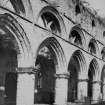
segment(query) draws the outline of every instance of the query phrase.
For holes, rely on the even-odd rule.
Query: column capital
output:
[[[100,84],[103,82],[100,81],[93,81],[93,84],[98,84],[96,83]]]
[[[78,82],[88,82],[88,79],[78,79]]]
[[[19,73],[30,73],[34,74],[39,70],[37,68],[33,67],[19,67],[15,70]]]
[[[63,73],[55,74],[55,77],[58,78],[63,78],[68,79],[70,75],[68,72],[67,73]]]

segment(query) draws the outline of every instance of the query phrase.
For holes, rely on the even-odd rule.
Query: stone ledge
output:
[[[55,77],[58,78],[63,78],[68,79],[69,77],[69,73],[66,73],[62,74],[55,74]]]

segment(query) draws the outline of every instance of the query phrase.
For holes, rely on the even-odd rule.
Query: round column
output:
[[[92,103],[96,103],[100,101],[101,97],[101,89],[100,91],[101,85],[101,81],[93,81],[93,92]]]
[[[68,83],[69,73],[65,73],[67,74],[56,74],[55,78],[56,76],[56,80],[55,93],[55,103],[53,104],[58,105],[67,105],[67,99],[68,87]]]
[[[16,105],[34,105],[34,85],[35,81],[34,83],[35,79],[35,76],[33,72],[32,73],[33,68],[20,68],[18,69],[19,73],[18,71],[17,87],[17,96]]]
[[[87,88],[88,83],[88,79],[79,79],[78,82],[78,100],[81,104],[81,102],[85,102],[85,98],[87,97],[87,90],[88,86]]]

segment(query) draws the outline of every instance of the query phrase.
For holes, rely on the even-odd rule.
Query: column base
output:
[[[54,103],[53,105],[70,105],[68,103],[62,104],[61,103],[59,104]]]

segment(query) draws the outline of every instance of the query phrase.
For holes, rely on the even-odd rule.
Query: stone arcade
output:
[[[105,25],[101,19],[91,11],[87,8],[84,5],[81,0],[0,0],[0,105],[42,105],[52,105],[50,104],[59,105],[67,105],[75,103],[83,104],[87,99],[91,104],[100,102],[105,100]]]

